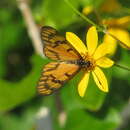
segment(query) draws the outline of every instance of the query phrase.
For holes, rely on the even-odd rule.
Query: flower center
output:
[[[93,57],[88,55],[88,52],[87,54],[83,54],[83,56],[82,56],[84,61],[89,64],[83,68],[89,72],[93,70],[94,70],[95,66],[96,66],[96,62],[93,58]]]

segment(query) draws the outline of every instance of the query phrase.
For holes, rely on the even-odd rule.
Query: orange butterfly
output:
[[[44,66],[43,70],[42,75],[38,83],[38,92],[43,95],[48,95],[52,93],[56,90],[60,88],[60,87],[74,76],[81,68],[90,66],[90,62],[88,61],[84,61],[82,57],[80,55],[70,44],[65,38],[58,34],[58,33],[54,28],[47,26],[45,26],[41,28],[41,38],[43,42],[44,46],[43,51],[45,55],[46,56],[54,61]]]

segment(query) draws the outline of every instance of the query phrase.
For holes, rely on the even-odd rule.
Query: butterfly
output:
[[[75,75],[85,66],[85,67],[89,67],[90,66],[90,62],[88,61],[84,61],[80,54],[76,51],[73,47],[66,39],[66,38],[60,35],[57,30],[49,26],[43,26],[41,29],[41,38],[43,42],[43,51],[46,57],[47,57],[53,60],[53,61],[47,64],[43,67],[42,74],[38,83],[37,89],[39,94],[46,95],[52,94],[52,93],[60,88],[69,80]]]

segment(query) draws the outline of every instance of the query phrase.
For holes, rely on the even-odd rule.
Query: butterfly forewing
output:
[[[42,74],[40,79],[38,83],[38,92],[43,95],[48,95],[52,93],[56,90],[60,88],[63,84],[74,76],[80,69],[79,65],[72,63],[71,61],[79,60],[81,57],[75,49],[67,42],[65,38],[59,35],[57,31],[53,28],[48,26],[45,26],[41,28],[41,38],[43,42],[43,50],[45,55],[49,58],[53,60],[57,60],[57,62],[52,62],[44,66]]]
[[[80,55],[78,53],[68,42],[65,38],[59,35],[57,31],[53,28],[48,26],[44,26],[43,28],[42,26],[41,33],[41,38],[43,42],[44,49],[43,50],[45,55],[49,58],[55,60],[68,60],[66,61],[71,60],[75,60],[80,59]]]
[[[38,92],[43,95],[48,95],[52,93],[56,90],[60,88],[63,84],[74,76],[79,70],[80,69],[78,65],[65,63],[66,62],[52,62],[44,66],[42,74],[38,84]]]

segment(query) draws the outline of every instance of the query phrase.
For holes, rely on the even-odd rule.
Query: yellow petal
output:
[[[120,45],[121,45],[125,48],[126,48],[130,49],[130,36],[128,32],[127,31],[120,28],[111,28],[111,30],[110,28],[108,32],[117,40],[122,41],[118,43],[120,43]]]
[[[91,27],[88,31],[87,34],[86,38],[87,36],[86,40],[88,41],[86,41],[88,49],[88,51],[90,55],[93,54],[97,46],[98,42],[98,36],[97,31],[95,26]]]
[[[124,28],[129,26],[130,20],[130,16],[125,16],[120,18],[116,18],[106,19],[102,20],[102,23],[108,25],[109,27],[112,26],[110,27],[115,26],[117,27],[118,26]]]
[[[99,88],[101,90],[105,92],[108,92],[108,85],[107,80],[102,70],[98,67],[96,67],[92,73],[92,74],[94,78],[94,80],[96,84]]]
[[[87,7],[83,8],[82,12],[84,15],[88,15],[89,14],[93,11],[93,7],[91,6],[85,6]]]
[[[122,29],[116,29],[117,33],[116,31],[116,34],[112,34],[116,37],[118,38],[116,39],[118,39],[122,42],[129,47],[130,47],[130,36],[128,32]],[[124,45],[123,47],[125,47]],[[121,45],[122,45],[122,44],[121,43]]]
[[[90,73],[86,72],[82,78],[78,85],[78,91],[80,96],[83,97],[87,88],[88,84],[89,78]]]
[[[99,45],[95,52],[93,56],[95,60],[96,60],[103,57],[110,52],[108,51],[109,47],[108,44],[104,43],[103,43]]]
[[[87,52],[87,48],[84,44],[78,37],[78,35],[77,37],[74,33],[70,32],[66,32],[66,38],[69,43],[79,52],[79,55],[80,53],[82,57],[82,54],[86,54]]]
[[[110,59],[106,57],[104,57],[100,58],[100,59],[96,61],[96,65],[101,66],[99,67],[107,68],[111,67],[114,63],[115,62]]]
[[[123,27],[128,27],[130,22],[130,16],[126,16],[122,17],[118,19],[117,20],[117,25],[119,25]]]
[[[107,34],[105,35],[104,36],[103,43],[105,43],[108,47],[108,51],[107,49],[108,53],[108,54],[113,55],[115,52],[117,47],[117,43],[116,39],[115,39],[111,36]],[[111,28],[111,29],[108,30],[108,32],[114,34],[115,33],[116,35],[116,30]]]

